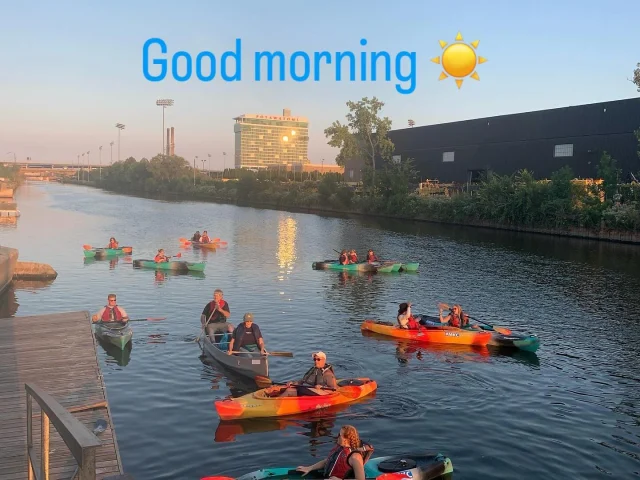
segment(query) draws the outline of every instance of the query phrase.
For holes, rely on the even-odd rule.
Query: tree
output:
[[[634,74],[632,82],[633,82],[637,87],[638,92],[640,92],[640,62],[639,64],[638,62],[637,67],[634,71]]]
[[[607,152],[603,152],[598,168],[598,175],[603,181],[602,187],[605,193],[605,198],[609,200],[614,198],[612,197],[616,194],[619,177],[621,173],[621,170],[617,168],[617,162]]]
[[[346,103],[350,112],[346,115],[347,123],[343,124],[335,120],[332,125],[324,131],[326,137],[330,139],[328,145],[341,149],[336,158],[336,163],[343,167],[348,159],[361,158],[365,161],[365,165],[372,167],[375,182],[376,157],[380,157],[385,160],[389,160],[394,150],[394,146],[388,136],[392,123],[388,117],[380,118],[379,113],[384,104],[375,97],[371,98],[365,97],[357,102],[350,101]]]

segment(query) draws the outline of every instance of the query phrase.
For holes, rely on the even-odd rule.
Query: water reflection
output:
[[[200,360],[203,365],[201,378],[207,379],[211,382],[210,390],[220,390],[223,382],[222,390],[227,387],[232,397],[238,397],[258,390],[259,388],[255,381],[232,370],[221,364],[201,350]]]
[[[88,257],[84,257],[83,262],[84,266],[89,266],[97,263],[100,264],[109,264],[109,270],[115,269],[117,265],[132,265],[132,256],[126,255],[128,256],[102,257],[104,258]]]
[[[132,348],[132,341],[126,344],[124,350],[108,342],[96,337],[97,342],[106,353],[105,363],[108,365],[116,365],[121,367],[125,367],[129,364]]]
[[[7,288],[5,292],[0,297],[0,318],[6,318],[15,316],[20,305],[16,294],[19,290],[21,294],[36,295],[46,292],[50,288],[54,281],[55,280],[14,280]]]
[[[279,273],[277,277],[279,281],[284,281],[285,275],[289,275],[292,271],[295,263],[296,257],[297,221],[291,217],[287,217],[278,219],[278,247],[276,253],[276,257],[278,261]]]

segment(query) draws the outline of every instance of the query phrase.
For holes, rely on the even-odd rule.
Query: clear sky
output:
[[[443,1],[405,0],[396,3],[389,0],[298,2],[272,0],[212,1],[113,0],[100,2],[36,1],[3,2],[0,32],[0,86],[4,96],[0,112],[0,146],[4,161],[13,158],[4,152],[16,152],[19,160],[74,162],[78,153],[91,151],[91,164],[98,162],[98,146],[103,145],[102,163],[109,161],[109,142],[114,140],[114,160],[117,155],[117,121],[126,125],[121,137],[121,157],[151,157],[161,150],[162,111],[154,102],[160,98],[173,98],[176,105],[166,110],[166,126],[175,126],[176,152],[190,161],[212,155],[212,168],[221,168],[223,150],[230,165],[234,150],[233,117],[245,113],[281,114],[283,108],[310,119],[309,157],[313,163],[333,163],[337,151],[327,145],[323,130],[335,120],[345,120],[346,101],[374,95],[386,103],[383,113],[392,119],[394,128],[405,128],[410,118],[420,125],[640,96],[629,79],[640,58],[640,0]],[[399,94],[392,82],[336,82],[330,67],[323,68],[321,81],[255,82],[253,53],[257,50],[308,51],[388,51],[393,59],[400,50],[417,52],[416,90],[410,95]],[[216,79],[205,84],[193,75],[190,81],[178,82],[169,76],[162,82],[149,82],[143,75],[143,43],[152,36],[162,38],[168,45],[168,56],[183,49],[194,57],[203,50],[213,52],[219,64],[221,53],[234,48],[236,37],[242,40],[242,81],[225,83],[218,68]],[[489,60],[476,68],[481,81],[466,79],[459,90],[451,78],[437,81],[443,66],[429,61],[442,53],[438,40],[453,42],[459,31],[467,43],[479,39],[477,53]],[[367,47],[360,46],[360,38],[367,38]]]

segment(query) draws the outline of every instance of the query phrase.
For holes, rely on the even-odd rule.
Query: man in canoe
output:
[[[281,397],[291,397],[309,395],[326,395],[332,393],[332,391],[338,388],[337,382],[332,365],[326,363],[326,354],[321,351],[311,354],[315,365],[308,370],[300,381],[287,383],[287,387],[282,394],[278,395]],[[310,387],[305,386],[310,384]]]
[[[116,241],[115,237],[111,237],[108,244],[107,248],[112,249],[117,249],[119,246],[118,242]]]
[[[228,327],[227,320],[230,315],[229,305],[223,298],[223,293],[221,289],[215,289],[213,296],[213,300],[208,303],[204,308],[201,315],[201,322],[208,336],[213,343],[218,343]]]
[[[116,294],[108,294],[108,304],[91,317],[93,323],[100,321],[105,322],[121,322],[125,323],[128,322],[129,318],[124,308],[117,305]]]
[[[267,352],[265,348],[264,340],[259,327],[257,324],[253,323],[253,313],[246,313],[243,317],[243,323],[237,326],[233,332],[228,347],[227,355],[232,355],[235,346],[235,351],[255,352],[259,348],[261,353],[265,356]]]

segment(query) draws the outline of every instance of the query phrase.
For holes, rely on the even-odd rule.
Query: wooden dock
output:
[[[103,379],[97,357],[96,342],[87,311],[0,319],[0,480],[20,480],[28,478],[27,441],[27,414],[25,382],[35,385],[55,399],[91,432],[97,420],[103,419],[108,426],[104,432],[95,434],[102,444],[95,450],[96,478],[103,479],[124,474]],[[52,424],[50,431],[49,470],[50,479],[69,479],[79,465]],[[40,452],[41,427],[40,422],[40,409],[37,402],[33,400],[33,439],[35,451]]]

